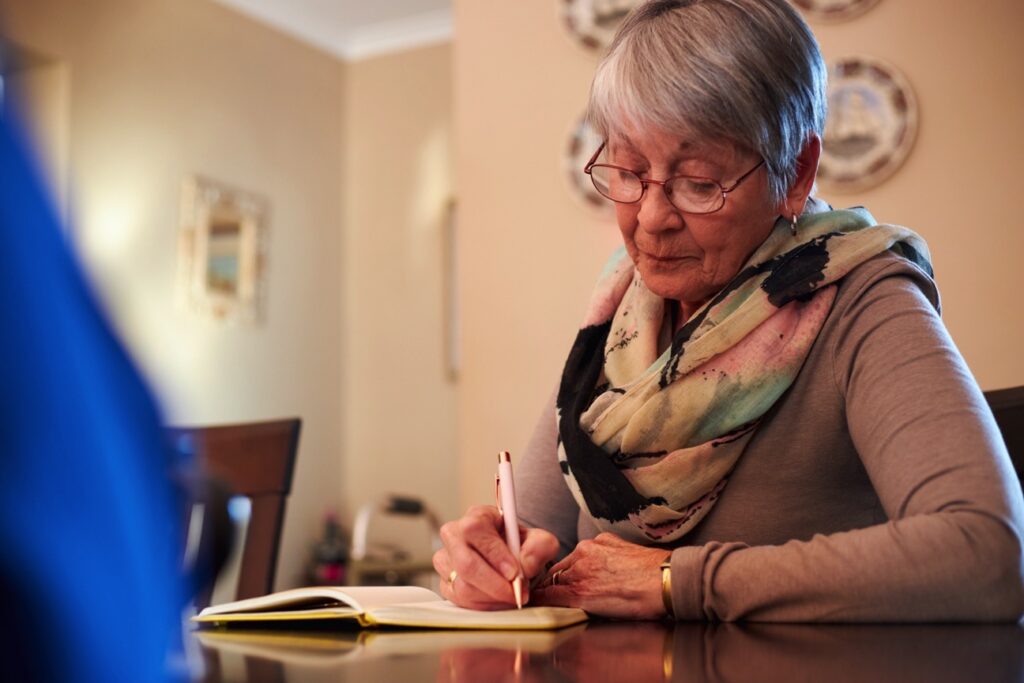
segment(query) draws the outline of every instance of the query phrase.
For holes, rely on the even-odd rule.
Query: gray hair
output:
[[[817,41],[797,11],[784,0],[655,0],[642,5],[627,17],[594,75],[588,111],[589,122],[605,139],[626,124],[714,141],[727,141],[759,154],[766,162],[768,185],[773,201],[782,201],[796,176],[796,158],[813,134],[822,135],[825,121],[827,72]]]

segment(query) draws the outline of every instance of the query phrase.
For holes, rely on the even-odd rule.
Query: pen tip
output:
[[[513,590],[517,607],[517,609],[523,609],[522,588],[522,578],[517,576],[512,583]]]

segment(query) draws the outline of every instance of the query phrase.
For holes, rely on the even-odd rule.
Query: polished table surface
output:
[[[194,681],[233,683],[388,681],[474,682],[481,681],[634,681],[859,681],[884,682],[1003,681],[1024,682],[1024,625],[825,625],[592,622],[555,632],[367,631],[207,631],[190,633],[186,642]]]

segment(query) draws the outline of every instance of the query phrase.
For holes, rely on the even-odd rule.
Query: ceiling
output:
[[[213,0],[347,60],[355,60],[418,46],[450,40],[452,33],[451,0]]]

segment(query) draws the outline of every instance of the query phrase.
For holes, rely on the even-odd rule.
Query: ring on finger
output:
[[[457,578],[458,577],[456,569],[452,569],[447,578],[448,584],[450,589],[454,591],[454,585]]]
[[[566,569],[560,569],[552,574],[551,581],[551,585],[559,585],[560,578],[563,573]]]

